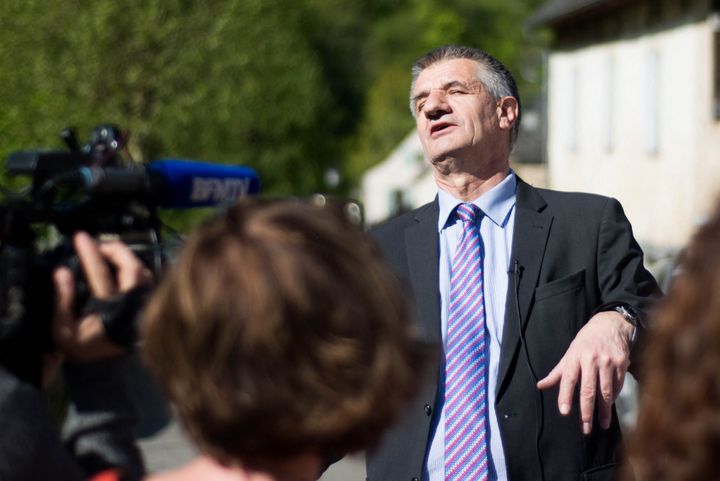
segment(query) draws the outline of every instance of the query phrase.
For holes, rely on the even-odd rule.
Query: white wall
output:
[[[367,225],[372,225],[385,220],[392,212],[394,191],[401,191],[409,207],[417,207],[432,200],[436,192],[436,186],[429,163],[425,160],[420,142],[414,129],[386,160],[366,172],[363,178],[361,190],[361,199],[364,205],[365,221]]]
[[[549,182],[551,188],[595,192],[613,196],[621,200],[641,242],[659,246],[679,246],[685,242],[698,221],[704,217],[714,192],[720,190],[720,143],[717,139],[720,127],[711,117],[711,98],[712,32],[708,23],[698,23],[642,37],[620,40],[567,52],[554,52],[549,56],[548,142]]]

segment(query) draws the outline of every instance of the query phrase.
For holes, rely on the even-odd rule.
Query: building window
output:
[[[660,108],[660,54],[655,50],[651,50],[647,52],[646,63],[646,68],[645,91],[646,114],[645,125],[646,125],[645,150],[648,155],[656,155],[659,151],[659,140],[660,118],[661,113]]]
[[[567,106],[568,110],[566,117],[567,121],[566,129],[567,135],[567,148],[572,152],[576,152],[578,149],[579,125],[578,127],[579,117],[578,113],[579,105],[579,75],[578,68],[574,67],[570,73],[568,88],[568,102]]]

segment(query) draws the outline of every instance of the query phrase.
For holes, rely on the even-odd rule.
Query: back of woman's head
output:
[[[248,200],[205,223],[187,242],[172,272],[163,280],[146,311],[143,326],[144,356],[170,397],[190,435],[203,451],[223,461],[284,456],[307,450],[346,452],[361,449],[374,442],[404,402],[415,391],[417,362],[423,357],[411,330],[406,303],[398,283],[380,259],[372,242],[355,226],[329,210],[294,201]]]
[[[642,393],[636,430],[629,443],[630,460],[641,480],[667,481],[685,481],[705,479],[720,479],[720,371],[720,203],[712,215],[696,233],[682,256],[678,271],[657,313],[645,355]]]

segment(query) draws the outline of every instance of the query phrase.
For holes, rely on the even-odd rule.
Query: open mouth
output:
[[[430,130],[431,135],[433,135],[439,132],[441,132],[452,126],[453,126],[453,124],[445,122],[441,122],[433,125]]]

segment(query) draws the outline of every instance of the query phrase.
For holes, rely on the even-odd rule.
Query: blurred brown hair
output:
[[[674,279],[656,317],[654,328],[649,339],[644,362],[645,368],[637,427],[628,444],[631,466],[626,466],[625,479],[633,479],[633,467],[639,481],[680,481],[720,479],[720,203],[707,221],[695,234],[681,259],[678,274]]]
[[[415,389],[424,354],[411,329],[406,302],[396,279],[381,261],[373,243],[356,227],[332,211],[295,201],[252,200],[247,200],[205,223],[187,242],[173,271],[163,280],[145,312],[143,325],[144,357],[164,387],[188,431],[201,450],[223,462],[280,457],[314,449],[323,454],[355,451],[374,443]]]

